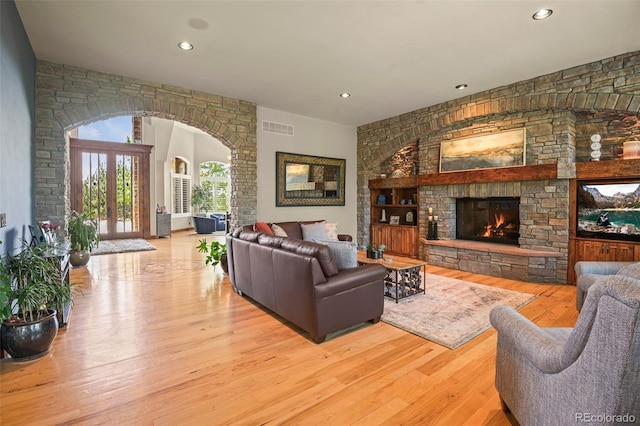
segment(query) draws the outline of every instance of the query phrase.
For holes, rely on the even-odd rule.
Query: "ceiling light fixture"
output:
[[[532,15],[533,20],[542,20],[548,18],[554,12],[550,9],[548,9],[544,8],[546,9],[541,9]]]
[[[461,90],[465,89],[469,86],[466,84],[460,84],[455,86],[456,89]]]
[[[342,98],[347,98],[351,96],[350,93],[346,92],[341,92],[339,96]]]
[[[178,43],[178,47],[183,50],[192,50],[194,47],[191,43],[186,41],[181,41],[183,42]]]

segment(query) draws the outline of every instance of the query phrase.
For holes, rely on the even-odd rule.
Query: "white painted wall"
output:
[[[357,128],[262,107],[257,107],[257,114],[257,181],[257,220],[271,222],[324,219],[338,224],[339,233],[349,234],[356,238],[357,232]],[[345,206],[307,207],[276,207],[275,181],[276,151],[318,156],[346,159]],[[294,137],[262,131],[262,120],[295,126]]]
[[[216,161],[227,162],[231,151],[216,139],[194,128],[177,124],[173,121],[152,117],[145,117],[143,121],[143,144],[153,145],[154,148],[151,153],[151,169],[152,185],[150,197],[150,202],[152,207],[151,222],[151,234],[155,235],[156,224],[155,219],[155,205],[165,206],[170,212],[171,204],[171,181],[170,177],[172,157],[178,156],[187,160],[189,164],[189,171],[192,176],[192,184],[199,184],[199,164],[208,161]],[[188,229],[193,227],[191,215],[172,217],[172,230]]]

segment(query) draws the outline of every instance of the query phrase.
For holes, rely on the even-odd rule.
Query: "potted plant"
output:
[[[207,255],[205,260],[205,264],[211,264],[215,268],[216,265],[220,264],[222,269],[225,274],[228,273],[228,264],[227,257],[226,244],[216,241],[212,241],[209,245],[205,239],[201,239],[197,248],[200,253],[206,253]]]
[[[49,244],[31,245],[24,240],[22,251],[14,255],[8,254],[0,260],[0,294],[0,312],[3,316],[0,330],[2,349],[7,351],[12,358],[26,360],[38,358],[48,353],[58,330],[57,311],[50,306],[56,303],[64,303],[68,293],[60,289],[67,286],[62,283],[62,276],[57,257]]]
[[[82,213],[73,211],[68,221],[68,232],[70,239],[70,262],[74,267],[81,266],[85,266],[88,262],[90,258],[90,254],[93,249],[98,246],[99,242],[98,226],[93,213]]]
[[[378,259],[382,258],[383,257],[383,253],[386,246],[382,244],[380,245],[376,248],[374,244],[373,246],[371,243],[367,245],[367,258]]]

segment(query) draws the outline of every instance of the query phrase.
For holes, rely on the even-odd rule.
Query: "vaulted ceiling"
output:
[[[627,52],[640,50],[640,0],[570,1],[398,1],[104,1],[16,0],[18,10],[37,58],[246,100],[261,106],[355,126]],[[532,14],[542,7],[554,9],[547,20],[533,21]],[[181,51],[176,44],[184,39],[195,45],[192,51]],[[454,88],[461,82],[470,85],[463,92]],[[344,99],[338,95],[348,91],[352,96]]]

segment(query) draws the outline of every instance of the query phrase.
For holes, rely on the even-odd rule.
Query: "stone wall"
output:
[[[64,133],[78,126],[120,115],[154,116],[177,121],[198,128],[214,137],[231,149],[232,157],[230,166],[231,180],[231,225],[255,222],[257,200],[256,165],[257,155],[256,122],[256,105],[249,102],[147,81],[38,60],[36,74],[35,184],[37,220],[48,219],[62,224],[69,212],[69,165],[68,144]]]
[[[558,282],[565,282],[568,259],[568,179],[575,177],[576,148],[582,152],[584,148],[576,143],[586,144],[589,138],[581,133],[590,131],[588,116],[599,113],[620,115],[622,123],[626,117],[638,117],[640,109],[640,51],[626,54],[483,92],[358,127],[358,243],[366,243],[369,238],[370,217],[368,180],[374,178],[385,172],[383,166],[388,154],[417,141],[419,145],[419,174],[437,173],[439,169],[440,143],[445,140],[482,135],[526,127],[526,165],[558,164],[558,181],[514,182],[510,191],[518,192],[522,203],[520,244],[522,248],[545,250],[564,254],[557,261],[556,278]],[[455,212],[452,193],[459,193],[461,189],[455,186],[424,186],[420,188],[420,235],[426,235],[426,209],[431,206],[440,217],[439,232],[440,238],[455,238],[455,224],[450,221]],[[472,185],[462,191],[496,191],[492,187],[485,185]],[[611,131],[608,137],[616,138]]]

